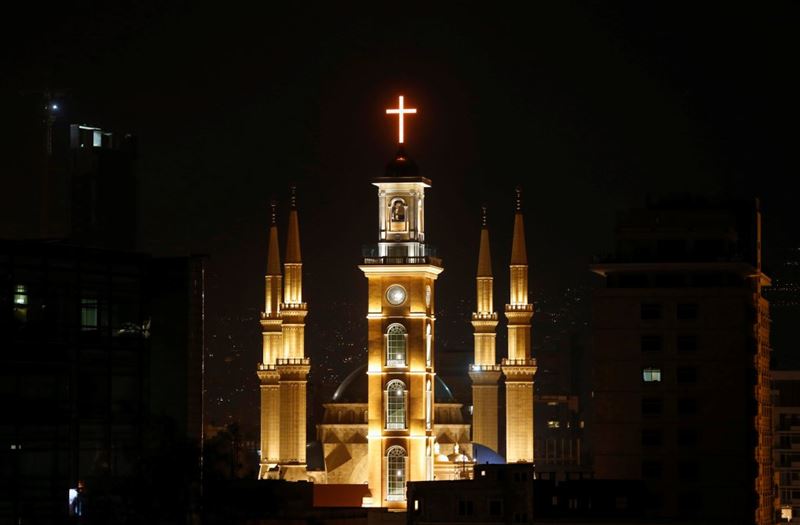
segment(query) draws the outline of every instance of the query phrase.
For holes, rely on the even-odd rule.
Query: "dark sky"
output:
[[[267,204],[273,194],[285,203],[288,182],[297,182],[311,323],[341,323],[330,303],[339,298],[362,305],[366,282],[356,268],[362,244],[376,241],[376,199],[370,179],[380,174],[393,153],[396,121],[383,114],[401,92],[420,113],[408,122],[407,149],[433,183],[427,202],[428,240],[438,246],[446,267],[439,286],[439,307],[452,308],[472,285],[481,201],[489,203],[496,272],[501,273],[509,250],[513,186],[523,185],[533,293],[553,294],[587,280],[590,256],[610,251],[614,212],[643,203],[647,194],[687,192],[763,198],[768,258],[797,243],[794,183],[798,167],[798,7],[787,2],[739,6],[641,2],[538,5],[523,11],[490,7],[490,3],[398,4],[364,10],[302,3],[296,9],[265,3],[258,9],[217,2],[204,7],[187,2],[164,7],[154,2],[108,2],[95,8],[39,7],[4,18],[0,51],[5,105],[21,90],[61,89],[70,119],[138,135],[142,249],[164,255],[210,253],[208,305],[209,331],[222,334],[221,318],[242,318],[260,307],[266,252]],[[249,370],[259,357],[257,329],[233,337],[245,340],[240,358]],[[229,352],[223,343],[212,342],[211,352]],[[504,297],[503,276],[498,275],[497,293]],[[233,374],[222,390],[240,380]],[[241,380],[256,385],[254,373]]]

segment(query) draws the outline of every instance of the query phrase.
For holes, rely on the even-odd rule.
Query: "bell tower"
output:
[[[443,267],[431,247],[425,243],[424,218],[425,189],[430,187],[430,180],[420,176],[416,165],[405,152],[403,145],[403,115],[417,111],[405,108],[400,96],[399,109],[386,111],[400,118],[400,145],[396,156],[387,166],[385,176],[374,180],[378,195],[378,242],[365,250],[361,268],[368,282],[368,480],[371,496],[365,499],[364,506],[404,509],[406,505],[406,481],[433,480],[433,443],[434,321],[434,284]]]

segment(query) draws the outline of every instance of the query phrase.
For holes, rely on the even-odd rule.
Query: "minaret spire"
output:
[[[488,447],[495,451],[499,451],[498,432],[498,383],[501,373],[496,361],[496,327],[498,323],[497,313],[493,310],[493,282],[486,206],[482,206],[480,241],[476,277],[476,310],[472,315],[472,323],[474,331],[474,361],[470,368],[469,374],[473,384],[473,420],[472,425],[473,441]]]
[[[282,284],[283,277],[281,273],[277,221],[277,202],[272,200],[271,205],[265,289],[264,310],[261,314],[260,324],[262,329],[262,359],[257,372],[260,382],[261,415],[260,419],[261,429],[260,435],[261,453],[259,478],[263,479],[277,473],[274,469],[280,458],[280,407],[279,374],[276,369],[276,362],[283,354],[281,306],[282,302]]]
[[[297,210],[296,186],[290,186],[290,207],[286,249],[286,263],[293,264],[302,264],[300,245],[299,222]],[[299,300],[289,300],[287,297],[287,302],[301,302],[301,294],[296,298]],[[299,275],[297,284],[301,285]],[[288,285],[289,277],[287,274],[287,287]]]
[[[511,261],[511,265],[528,265],[524,225],[522,210],[522,189],[518,186],[515,191],[516,195],[515,202],[515,217],[513,235]],[[525,287],[527,293],[527,281]],[[526,273],[526,282],[527,280],[527,271]]]
[[[487,216],[487,206],[482,206],[481,224],[482,226],[481,231],[477,273],[477,277],[492,277],[492,272],[490,251],[489,244],[489,234]],[[490,307],[487,311],[491,310],[491,304]]]
[[[271,208],[267,266],[267,275],[281,277],[277,221],[277,201],[273,200],[270,204]],[[281,301],[279,297],[277,304],[279,305]]]
[[[531,321],[533,314],[533,306],[528,301],[528,264],[522,208],[522,190],[517,186],[515,194],[515,214],[511,257],[510,262],[510,302],[505,307],[508,324],[508,358],[503,360],[503,372],[506,378],[506,457],[508,462],[533,462],[534,440],[533,415],[533,378],[536,372],[536,362],[531,357]]]

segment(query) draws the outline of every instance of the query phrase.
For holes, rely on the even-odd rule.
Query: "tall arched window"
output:
[[[432,332],[431,325],[427,323],[426,328],[426,366],[431,367],[432,340]]]
[[[406,465],[406,452],[404,448],[400,446],[393,446],[388,449],[386,454],[387,464],[387,500],[405,500]]]
[[[404,326],[400,324],[393,324],[388,327],[386,338],[386,364],[390,367],[406,367],[406,341],[407,335]]]
[[[426,404],[426,429],[429,430],[432,428],[432,411],[433,397],[431,380],[429,379],[426,384],[426,396],[425,400]]]
[[[407,394],[405,384],[399,380],[392,380],[387,383],[385,394],[386,418],[386,429],[406,429],[406,398]]]

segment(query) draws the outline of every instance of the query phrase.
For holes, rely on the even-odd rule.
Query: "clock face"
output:
[[[426,307],[430,307],[431,299],[431,289],[430,285],[426,285],[425,292],[425,301]]]
[[[391,304],[396,306],[401,304],[405,302],[406,298],[406,291],[402,286],[394,284],[387,288],[386,295],[387,301]]]

